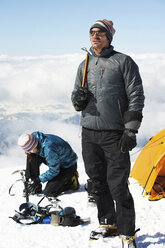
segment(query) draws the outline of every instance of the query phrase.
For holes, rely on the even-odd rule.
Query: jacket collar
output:
[[[113,51],[114,48],[111,44],[109,48],[104,48],[101,53],[101,54],[96,55],[92,47],[90,48],[90,52],[91,52],[93,56],[100,57],[106,57],[110,55],[114,50]]]

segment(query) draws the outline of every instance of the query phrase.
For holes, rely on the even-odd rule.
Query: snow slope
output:
[[[20,204],[26,201],[22,196],[22,192],[23,186],[21,182],[18,182],[13,189],[16,194],[15,196],[9,196],[8,192],[9,186],[17,179],[21,177],[18,175],[10,175],[16,169],[22,169],[22,167],[13,168],[11,167],[0,169],[0,203],[1,201],[0,210],[0,248],[27,248],[31,247],[40,248],[70,248],[74,247],[85,248],[89,247],[100,248],[100,247],[117,248],[121,248],[121,242],[118,237],[112,238],[107,238],[103,240],[95,241],[88,241],[90,232],[98,226],[96,206],[90,206],[87,203],[87,194],[84,188],[84,184],[86,183],[87,177],[84,171],[83,163],[79,163],[80,182],[81,186],[79,190],[71,193],[71,192],[59,196],[61,207],[73,206],[76,210],[76,213],[82,217],[91,217],[91,223],[85,226],[69,227],[55,227],[51,225],[41,224],[26,226],[18,224],[8,217],[14,215],[14,210],[18,210]],[[148,201],[147,197],[142,197],[142,188],[132,179],[130,179],[130,189],[134,197],[136,210],[136,227],[141,229],[137,234],[137,239],[138,248],[165,248],[165,226],[164,217],[165,213],[164,206],[164,199],[153,202]],[[41,198],[36,196],[31,196],[30,201],[37,204]],[[44,200],[41,204],[42,207],[47,204],[47,200]]]

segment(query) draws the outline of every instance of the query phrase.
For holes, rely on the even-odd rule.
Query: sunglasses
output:
[[[94,36],[96,33],[96,35],[101,37],[107,34],[105,33],[107,32],[100,31],[102,30],[94,31],[91,30],[90,32],[90,36]]]

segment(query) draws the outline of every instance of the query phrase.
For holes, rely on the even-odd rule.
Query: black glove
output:
[[[142,119],[143,117],[141,113],[136,111],[128,111],[124,113],[124,121],[125,129],[131,130],[132,132],[137,133],[138,133],[138,130],[141,124]]]
[[[120,141],[120,147],[122,152],[125,153],[132,150],[136,145],[136,137],[135,133],[129,130],[125,129],[125,131],[124,131]]]
[[[80,111],[84,110],[88,102],[88,90],[85,88],[81,87],[80,86],[74,94],[73,100],[73,104],[76,110],[76,111]]]
[[[33,182],[33,183],[27,185],[28,194],[29,193],[34,193],[36,188],[40,182],[40,180],[38,176]]]

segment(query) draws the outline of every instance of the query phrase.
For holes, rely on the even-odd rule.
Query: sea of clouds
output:
[[[85,58],[85,54],[66,54],[55,56],[48,55],[35,57],[27,57],[0,55],[0,152],[1,168],[4,164],[11,165],[13,160],[18,163],[22,163],[23,156],[17,145],[18,136],[24,132],[30,132],[38,130],[47,133],[53,133],[62,137],[70,143],[79,153],[81,149],[80,138],[81,130],[79,126],[79,114],[74,110],[70,99],[74,84],[76,74],[79,63]],[[129,54],[138,65],[142,77],[145,95],[145,106],[143,114],[144,118],[138,136],[138,144],[137,149],[144,146],[151,136],[164,129],[165,117],[164,113],[165,105],[165,99],[164,95],[165,89],[165,85],[164,81],[165,75],[165,54]],[[79,146],[76,145],[78,141]],[[11,158],[15,156],[14,160]]]

